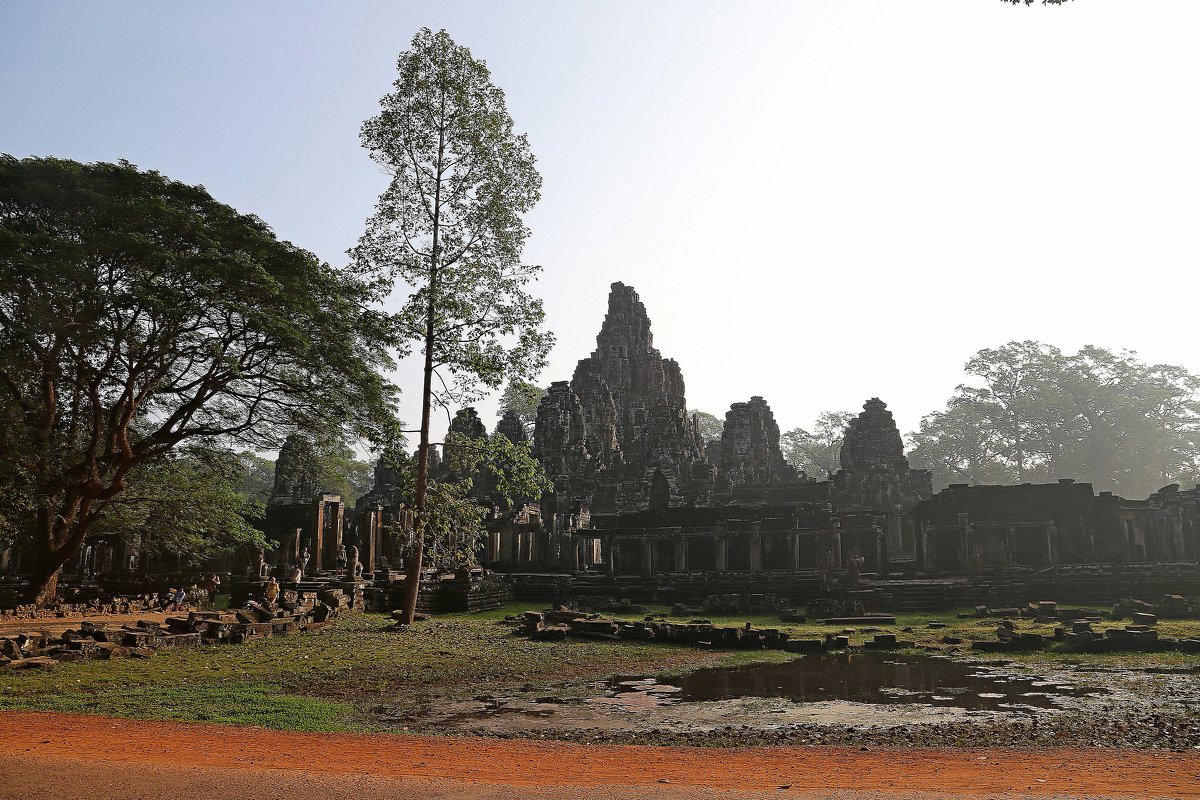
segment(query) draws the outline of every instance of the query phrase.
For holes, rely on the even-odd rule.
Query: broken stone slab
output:
[[[55,659],[44,656],[34,656],[26,658],[10,660],[4,667],[15,670],[32,669],[47,669],[56,666],[58,662]]]
[[[566,639],[569,631],[568,627],[564,624],[555,625],[542,626],[533,631],[531,638],[535,641],[561,641]]]

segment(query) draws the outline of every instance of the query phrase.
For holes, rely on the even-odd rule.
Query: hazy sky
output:
[[[341,264],[386,180],[358,144],[358,131],[394,78],[395,59],[420,26],[443,27],[489,65],[520,131],[527,132],[544,178],[543,199],[532,214],[527,260],[546,267],[538,288],[559,341],[541,381],[565,380],[594,346],[611,281],[634,284],[649,310],[658,349],[681,363],[690,405],[722,415],[730,403],[763,394],[784,429],[809,423],[821,409],[857,409],[871,395],[888,401],[905,433],[948,398],[974,350],[1030,337],[1071,349],[1087,343],[1138,350],[1144,358],[1200,368],[1196,342],[1200,201],[1200,1],[1079,0],[1062,7],[1012,7],[997,0],[764,2],[203,2],[7,2],[0,4],[0,152],[129,161],[208,188],[216,198],[267,220],[280,235]],[[418,366],[401,369],[405,419],[417,420]]]

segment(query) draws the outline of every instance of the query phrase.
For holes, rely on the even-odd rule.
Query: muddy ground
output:
[[[809,695],[801,698],[784,686],[750,689],[750,696],[690,697],[685,687],[696,675],[681,679],[626,676],[589,684],[527,685],[512,693],[431,702],[419,707],[378,707],[379,721],[402,732],[561,739],[580,742],[700,745],[829,744],[884,746],[1036,746],[1143,747],[1183,751],[1200,748],[1200,667],[1144,670],[1077,665],[1055,668],[1008,662],[975,662],[964,667],[961,660],[945,661],[970,673],[970,686],[902,684],[882,678],[881,702],[864,702],[842,673],[832,677],[843,682],[831,692],[820,692],[811,677]],[[735,695],[745,691],[748,676],[779,683],[795,664],[704,671],[717,678],[739,677],[730,691]],[[905,666],[936,662],[918,654],[835,657],[847,662],[869,658]]]

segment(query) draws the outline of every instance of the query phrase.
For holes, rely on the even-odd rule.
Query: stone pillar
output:
[[[500,541],[500,560],[506,567],[511,568],[516,564],[517,558],[515,532],[510,521],[503,521],[499,527]]]
[[[642,554],[641,574],[648,576],[654,574],[653,555],[653,540],[647,536],[643,536],[641,544]]]
[[[800,566],[800,535],[797,533],[788,534],[788,541],[790,557],[789,562],[789,568],[792,570],[798,570]]]
[[[762,540],[760,532],[753,532],[750,537],[749,569],[753,572],[762,571]]]
[[[1046,536],[1046,544],[1048,564],[1058,564],[1057,539],[1057,530],[1055,522],[1051,521],[1046,526],[1045,532]]]
[[[1006,542],[1006,559],[1007,565],[1016,565],[1016,528],[1015,524],[1010,524],[1007,529]]]
[[[330,568],[336,567],[338,551],[344,542],[344,513],[345,505],[339,499],[336,503],[331,501],[329,511],[332,523],[329,537],[326,543],[326,562]]]
[[[320,571],[323,565],[325,509],[325,502],[323,498],[317,500],[315,504],[314,527],[310,549],[311,562],[309,566],[312,572]]]
[[[674,571],[681,573],[688,571],[687,560],[687,550],[688,546],[687,539],[681,536],[674,541]]]
[[[366,510],[365,514],[356,521],[358,546],[359,550],[359,559],[365,573],[374,572],[377,554],[377,537],[381,510],[378,506]],[[347,576],[352,579],[354,575]]]
[[[617,540],[610,538],[608,541],[608,558],[609,572],[616,575],[618,571],[619,547]]]
[[[720,572],[724,572],[728,571],[728,560],[727,556],[728,548],[728,542],[725,535],[720,534],[715,537],[714,543],[715,547],[715,571]]]

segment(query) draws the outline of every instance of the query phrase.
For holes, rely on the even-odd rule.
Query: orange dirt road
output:
[[[628,798],[853,798],[1138,797],[1200,798],[1200,754],[1101,749],[870,749],[823,747],[764,747],[729,749],[591,745],[511,740],[371,734],[304,734],[203,724],[135,721],[93,716],[5,712],[0,713],[0,798],[102,800],[107,797],[224,800],[228,798],[357,798],[363,800],[410,798],[573,798],[619,799]]]

